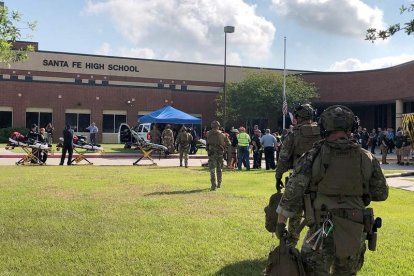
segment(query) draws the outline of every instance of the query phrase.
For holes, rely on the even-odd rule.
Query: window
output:
[[[164,84],[163,83],[159,83],[158,82],[157,87],[161,89],[164,88]]]
[[[75,132],[84,132],[89,125],[90,127],[90,114],[80,113],[66,113],[65,116],[65,120],[66,124],[70,124],[71,128],[74,129]]]
[[[102,128],[104,133],[117,133],[121,124],[124,123],[126,123],[126,115],[122,114],[103,114],[103,124]]]
[[[181,85],[181,91],[187,91],[187,85]]]
[[[77,79],[79,78],[75,79],[75,84],[82,84],[82,79]]]
[[[174,84],[170,84],[169,86],[171,90],[175,90],[176,89],[176,85]]]
[[[107,80],[102,80],[102,85],[105,86],[109,85],[109,81]]]
[[[0,111],[0,128],[7,128],[12,127],[12,111]]]
[[[89,85],[95,85],[95,80],[90,80],[88,81]]]
[[[33,77],[31,76],[25,76],[25,81],[33,81]]]
[[[26,110],[26,128],[30,129],[32,124],[36,124],[39,128],[44,127],[49,123],[52,122],[53,117],[51,112],[32,111],[28,110],[27,112]]]

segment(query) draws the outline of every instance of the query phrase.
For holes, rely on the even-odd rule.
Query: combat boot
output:
[[[210,191],[216,191],[216,186],[214,185],[212,185],[210,189]]]
[[[189,163],[185,162],[185,168],[188,168],[188,164]]]
[[[221,187],[221,183],[218,183],[217,188],[220,188]]]

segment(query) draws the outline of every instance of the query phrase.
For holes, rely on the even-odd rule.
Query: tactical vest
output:
[[[361,145],[352,145],[348,148],[344,149],[336,148],[330,146],[324,143],[321,148],[319,155],[315,159],[312,168],[312,178],[310,188],[311,191],[330,196],[354,196],[361,197],[365,194],[369,194],[369,182],[372,172],[372,162],[359,146]]]
[[[189,134],[187,132],[183,131],[179,134],[180,136],[179,137],[180,145],[185,146],[189,144],[190,143]]]
[[[313,146],[313,144],[321,139],[320,134],[320,127],[315,123],[310,124],[300,125],[297,129],[294,129],[294,140],[293,161],[293,165],[295,168],[298,158],[304,153],[310,150]]]
[[[217,130],[210,130],[207,134],[207,142],[209,150],[210,153],[221,154],[223,154],[225,145],[224,138],[225,138],[221,131]]]

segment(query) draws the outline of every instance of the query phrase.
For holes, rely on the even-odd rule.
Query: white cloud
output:
[[[371,27],[382,28],[386,25],[383,21],[383,11],[376,7],[371,7],[360,0],[272,0],[273,6],[277,12],[284,17],[296,22],[303,27],[320,30],[328,33],[349,36],[356,36],[360,37],[365,35],[366,29]]]
[[[148,48],[127,48],[123,47],[119,49],[119,55],[125,57],[143,58],[146,59],[153,59],[155,55],[153,50]]]
[[[152,49],[154,58],[165,58],[188,61],[222,63],[224,54],[224,37],[223,26],[228,25],[234,25],[236,30],[234,34],[228,34],[227,46],[228,63],[244,61],[245,65],[252,64],[267,60],[271,57],[271,48],[276,30],[275,26],[271,22],[256,14],[256,6],[247,4],[244,0],[142,0],[138,1],[132,0],[95,0],[88,1],[85,9],[86,13],[108,15],[115,27],[131,44],[131,48],[144,49]]]
[[[94,53],[98,55],[111,55],[112,50],[110,44],[106,42],[104,42]]]
[[[351,58],[344,60],[336,62],[332,65],[330,67],[327,71],[334,71],[338,72],[368,70],[384,68],[393,66],[414,60],[414,55],[403,54],[398,56],[391,56],[374,59],[366,62],[363,62],[355,58]]]

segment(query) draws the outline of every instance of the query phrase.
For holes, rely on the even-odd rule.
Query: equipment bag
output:
[[[286,245],[286,239],[281,239],[279,246],[269,253],[268,258],[267,264],[264,275],[267,276],[305,276],[305,272],[301,258],[300,253],[295,247],[291,247]]]
[[[278,215],[276,211],[280,201],[283,194],[279,192],[277,192],[271,196],[269,200],[269,204],[264,208],[265,216],[265,228],[270,232],[275,232],[278,218]]]

